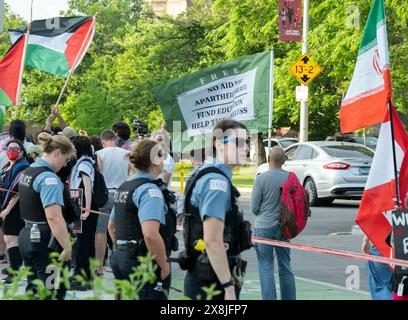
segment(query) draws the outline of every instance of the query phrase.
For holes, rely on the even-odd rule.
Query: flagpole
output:
[[[62,88],[59,96],[55,105],[51,107],[57,108],[66,89],[68,83],[73,73],[74,73],[76,64],[83,49],[86,43],[86,41],[89,35],[92,30],[94,25],[96,22],[96,18],[97,14],[95,14],[95,16],[93,18],[93,22],[89,29],[77,55],[75,59],[72,67],[70,70],[66,80]]]
[[[272,121],[274,98],[274,52],[275,51],[271,50],[270,57],[270,83],[269,88],[270,86],[269,103],[269,110],[268,131],[268,153],[266,156],[268,162],[268,157],[270,152],[271,144],[272,125]]]
[[[398,174],[397,165],[396,154],[395,141],[394,132],[393,113],[393,109],[391,99],[389,99],[388,102],[390,117],[391,130],[392,146],[393,157],[394,171],[395,178],[396,194],[396,198],[397,200],[396,205],[397,209],[400,209],[401,202],[400,201],[399,185],[398,180]]]
[[[25,64],[27,49],[29,36],[31,31],[32,25],[33,8],[33,4],[34,0],[31,0],[31,4],[30,13],[31,11],[30,17],[30,21],[27,28],[26,38],[25,39],[23,52],[21,65],[20,67],[20,71],[18,89],[17,97],[16,106],[13,117],[14,121],[16,119],[19,105],[20,105],[21,97],[21,90],[23,78]]]

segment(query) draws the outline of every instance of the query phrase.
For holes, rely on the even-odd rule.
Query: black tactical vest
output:
[[[148,178],[138,178],[124,183],[117,189],[114,196],[115,218],[116,240],[135,241],[137,242],[139,249],[139,255],[142,256],[146,255],[148,251],[144,239],[138,214],[138,209],[134,204],[132,197],[136,189],[146,183],[156,183]],[[170,233],[167,225],[160,225],[160,229],[159,231],[165,244],[167,256],[170,256],[172,248],[171,242],[169,241]],[[169,211],[166,215],[166,221],[170,213]]]
[[[191,177],[188,182],[184,205],[184,222],[183,226],[184,232],[184,243],[187,257],[196,258],[202,253],[194,249],[194,246],[197,240],[203,239],[203,222],[198,208],[192,205],[190,201],[194,187],[199,179],[205,175],[211,173],[217,173],[226,177],[229,182],[231,190],[231,210],[226,213],[224,224],[224,243],[227,248],[227,256],[235,256],[245,250],[249,249],[251,245],[250,241],[251,235],[249,222],[243,220],[243,213],[239,211],[238,204],[239,191],[233,186],[231,181],[225,173],[216,167],[207,167],[197,172],[195,176]]]
[[[42,173],[47,171],[54,172],[47,167],[29,167],[23,171],[18,185],[19,195],[19,201],[21,216],[22,220],[27,220],[31,222],[47,222],[45,213],[39,192],[34,191],[33,184],[37,176]]]

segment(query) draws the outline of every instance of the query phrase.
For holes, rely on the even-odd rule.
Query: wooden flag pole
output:
[[[18,108],[20,106],[21,98],[21,90],[25,65],[26,55],[27,51],[28,41],[32,26],[33,6],[33,4],[34,0],[31,0],[31,7],[30,11],[31,13],[30,17],[30,21],[28,25],[25,40],[23,52],[21,65],[20,67],[20,71],[18,89],[16,105],[13,116],[13,120],[15,120],[17,116]]]
[[[59,96],[56,103],[52,108],[57,108],[66,89],[68,83],[71,77],[75,70],[76,65],[78,61],[80,55],[86,43],[86,41],[96,22],[96,18],[97,14],[95,14],[95,15],[93,18],[93,22],[90,27],[83,42],[79,51],[75,59],[72,67],[69,72],[66,80],[62,88]]]

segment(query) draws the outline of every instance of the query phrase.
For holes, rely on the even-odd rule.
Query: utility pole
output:
[[[308,101],[301,101],[300,120],[300,129],[299,138],[300,142],[308,141]],[[309,29],[309,0],[303,0],[303,27],[302,50],[302,54],[308,53],[307,37]]]

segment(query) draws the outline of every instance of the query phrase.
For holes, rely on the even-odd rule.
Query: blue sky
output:
[[[56,16],[58,16],[60,10],[64,10],[64,11],[68,9],[68,0],[34,0],[33,11],[33,20],[44,19]],[[27,21],[30,19],[30,10],[31,0],[4,0],[10,6],[12,11],[20,15]]]

